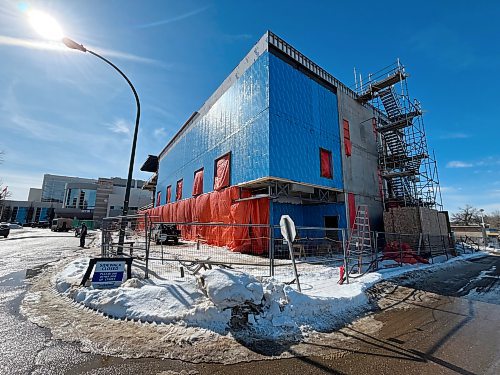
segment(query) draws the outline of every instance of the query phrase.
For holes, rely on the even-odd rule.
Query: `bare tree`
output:
[[[5,200],[11,196],[11,194],[12,193],[8,192],[7,187],[4,187],[3,184],[2,180],[0,178],[0,206],[3,206],[3,201]],[[5,155],[4,151],[0,151],[0,164],[2,164],[4,160],[4,155]]]
[[[455,224],[468,225],[477,224],[481,223],[480,211],[476,208],[470,205],[466,204],[464,208],[459,208],[458,212],[452,214],[451,220]]]
[[[493,228],[500,229],[500,210],[494,210],[493,212],[489,214],[484,217],[485,223],[489,224],[491,228]]]

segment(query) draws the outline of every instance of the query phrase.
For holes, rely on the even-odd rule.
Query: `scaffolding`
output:
[[[380,181],[385,208],[398,207],[418,206],[438,209],[442,209],[442,205],[437,166],[434,152],[430,153],[428,149],[420,102],[411,99],[408,93],[407,80],[409,76],[398,58],[396,62],[373,74],[368,75],[367,79],[357,78],[355,73],[355,84],[358,95],[357,101],[363,104],[370,103],[374,110],[373,125],[377,135],[379,162]]]

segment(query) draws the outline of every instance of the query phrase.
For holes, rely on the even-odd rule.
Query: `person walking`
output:
[[[87,234],[87,227],[85,223],[82,223],[80,234],[80,247],[82,247],[83,248],[85,244],[85,238]]]

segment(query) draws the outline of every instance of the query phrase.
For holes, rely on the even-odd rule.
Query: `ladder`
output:
[[[363,257],[373,255],[372,248],[372,243],[368,211],[368,205],[358,205],[357,207],[356,214],[353,226],[351,230],[348,246],[348,252],[347,256],[349,260],[357,261],[357,269],[358,273],[362,273]]]

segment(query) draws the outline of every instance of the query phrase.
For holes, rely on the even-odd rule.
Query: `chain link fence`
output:
[[[297,236],[292,244],[292,255],[286,241],[282,236],[279,226],[247,224],[197,223],[169,223],[161,222],[158,217],[144,215],[104,218],[102,226],[101,256],[106,257],[130,256],[134,258],[134,267],[144,272],[144,276],[167,280],[174,280],[180,278],[194,278],[202,270],[220,267],[244,271],[258,277],[272,277],[283,282],[292,282],[294,278],[291,255],[295,258],[298,274],[302,276],[320,274],[326,277],[338,277],[338,273],[331,273],[334,268],[343,267],[348,273],[363,273],[391,266],[401,266],[407,263],[432,262],[439,256],[447,257],[456,255],[454,242],[450,236],[432,236],[423,234],[409,235],[380,232],[371,232],[371,248],[363,252],[363,256],[351,255],[360,253],[352,250],[357,244],[349,244],[349,231],[345,229],[314,227],[296,227]]]

